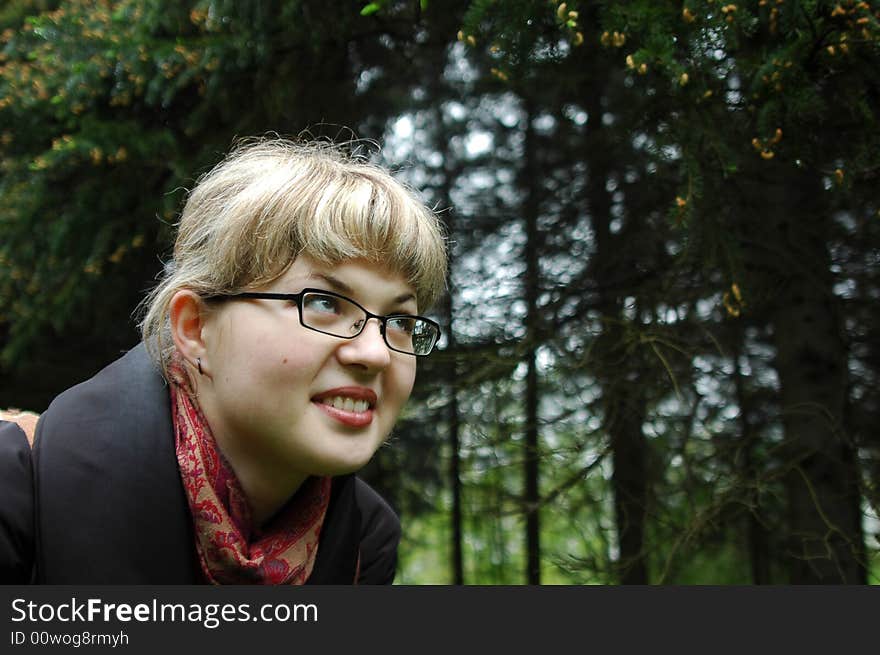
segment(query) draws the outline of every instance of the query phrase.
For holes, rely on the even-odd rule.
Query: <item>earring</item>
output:
[[[197,366],[199,374],[202,375],[203,373],[202,369],[201,362],[200,358],[197,358]]]

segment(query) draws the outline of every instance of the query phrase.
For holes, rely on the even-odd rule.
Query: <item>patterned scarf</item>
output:
[[[312,572],[318,548],[320,532],[330,499],[331,478],[308,477],[297,492],[264,528],[260,535],[252,534],[249,506],[236,475],[219,450],[193,393],[187,374],[179,358],[172,360],[170,394],[178,463],[193,520],[197,551],[204,576],[210,584],[269,584],[276,585],[303,584]]]

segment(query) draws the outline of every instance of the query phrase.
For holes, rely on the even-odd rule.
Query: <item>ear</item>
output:
[[[204,358],[206,349],[203,334],[205,326],[206,314],[203,300],[193,291],[185,289],[175,293],[170,302],[169,307],[171,334],[175,345],[185,360],[196,367],[197,361]]]

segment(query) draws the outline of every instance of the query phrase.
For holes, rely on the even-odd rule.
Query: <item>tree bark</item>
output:
[[[463,548],[462,512],[461,496],[462,497],[460,445],[460,437],[459,433],[460,421],[456,388],[455,369],[454,364],[450,366],[451,374],[449,384],[451,397],[448,407],[448,416],[447,416],[451,454],[450,461],[450,481],[452,494],[451,539],[453,585],[464,585]]]
[[[539,585],[541,580],[540,561],[541,550],[540,543],[539,447],[538,418],[539,393],[536,355],[539,317],[538,298],[540,280],[539,259],[540,249],[538,227],[539,206],[537,186],[539,179],[534,129],[532,124],[533,112],[527,108],[526,117],[524,182],[527,186],[523,210],[526,236],[525,253],[526,267],[524,283],[527,309],[526,324],[526,346],[525,361],[527,367],[525,397],[524,492],[524,499],[526,511],[526,584]]]
[[[749,510],[745,520],[745,527],[748,558],[752,584],[767,584],[771,582],[769,555],[769,543],[767,531],[761,519],[760,495],[757,480],[759,475],[754,458],[754,448],[757,436],[753,424],[753,404],[741,367],[743,331],[739,329],[733,337],[733,356],[734,380],[737,404],[739,405],[740,447],[739,467],[741,476],[749,494],[748,502]]]
[[[779,377],[787,470],[785,484],[788,507],[790,580],[793,584],[866,583],[858,474],[853,447],[843,429],[847,372],[847,354],[843,338],[841,310],[834,294],[828,239],[832,220],[823,203],[821,182],[812,175],[768,166],[754,197],[763,199],[764,216],[771,233],[774,279],[766,281],[775,289],[771,318],[776,349],[776,369]]]
[[[586,188],[588,208],[595,236],[596,250],[593,260],[593,279],[597,280],[601,289],[599,303],[603,317],[603,329],[594,346],[595,374],[601,385],[604,426],[611,446],[613,469],[611,484],[614,501],[616,533],[619,550],[615,574],[620,584],[648,584],[648,574],[644,544],[647,494],[646,445],[642,427],[646,411],[637,347],[628,350],[623,305],[628,289],[610,287],[606,281],[624,279],[629,262],[626,256],[627,249],[611,232],[611,198],[606,186],[614,160],[613,147],[607,141],[605,128],[596,120],[588,131],[586,143],[588,174]],[[601,87],[591,94],[586,106],[590,117],[602,116]]]
[[[451,564],[453,585],[464,585],[463,546],[463,532],[460,439],[460,416],[457,391],[458,379],[453,320],[453,286],[450,278],[445,305],[448,322],[446,326],[447,334],[447,350],[452,356],[445,370],[447,388],[450,395],[446,415],[450,453],[449,476],[452,502],[451,523]],[[450,223],[452,219],[447,215],[448,234],[452,234]]]
[[[642,427],[644,419],[644,403],[638,392],[639,380],[627,379],[621,384],[605,390],[606,426],[610,433],[613,459],[612,487],[614,494],[615,517],[619,545],[618,578],[621,585],[647,584],[648,578],[644,549],[644,529],[646,514],[646,478],[645,443]]]

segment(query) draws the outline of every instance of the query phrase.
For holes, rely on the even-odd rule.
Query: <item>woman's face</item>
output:
[[[303,481],[308,475],[337,475],[352,472],[364,466],[389,434],[412,389],[416,372],[416,357],[390,350],[381,336],[379,321],[370,320],[360,335],[352,339],[337,338],[305,328],[300,323],[296,304],[282,300],[242,299],[221,303],[209,314],[203,327],[205,376],[200,376],[197,387],[200,404],[219,446],[240,476]],[[297,293],[308,287],[344,294],[375,314],[418,313],[413,288],[398,274],[360,259],[327,268],[306,257],[299,257],[281,278],[259,291]]]

